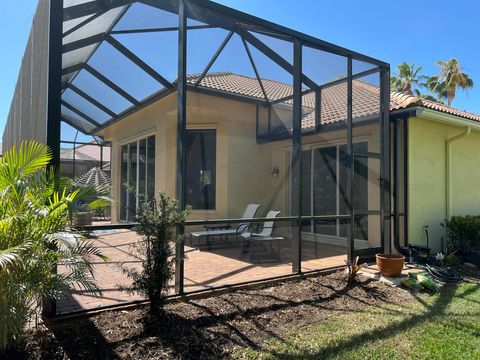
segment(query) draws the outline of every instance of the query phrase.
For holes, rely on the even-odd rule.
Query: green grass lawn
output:
[[[403,359],[480,359],[480,284],[461,284],[454,288],[444,289],[441,294],[433,296],[417,296],[413,302],[406,304],[381,306],[367,306],[362,310],[335,316],[323,323],[288,334],[283,340],[271,339],[263,350],[244,349],[236,353],[235,357],[241,359]]]

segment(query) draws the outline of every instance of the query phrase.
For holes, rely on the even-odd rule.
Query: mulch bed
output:
[[[406,302],[412,298],[410,292],[362,277],[356,284],[347,285],[343,270],[327,275],[285,282],[254,289],[242,290],[205,299],[195,300],[184,303],[172,303],[167,305],[165,315],[158,319],[150,318],[146,307],[130,310],[108,311],[89,318],[80,318],[56,323],[39,335],[30,335],[26,340],[25,351],[17,356],[32,359],[46,358],[52,359],[216,359],[228,357],[236,349],[248,346],[261,349],[267,339],[276,338],[281,339],[295,329],[317,323],[337,314],[358,309],[367,306]]]

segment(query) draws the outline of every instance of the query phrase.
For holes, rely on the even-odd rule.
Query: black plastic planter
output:
[[[419,245],[414,245],[410,244],[409,246],[408,244],[408,253],[409,263],[420,264],[426,264],[430,253],[431,249],[425,246]]]

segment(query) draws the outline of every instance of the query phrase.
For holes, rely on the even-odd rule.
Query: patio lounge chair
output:
[[[201,239],[205,237],[207,244],[208,248],[211,248],[211,240],[216,237],[220,238],[221,241],[223,238],[228,242],[228,237],[233,235],[237,237],[240,234],[248,230],[250,226],[250,222],[246,222],[238,224],[235,228],[231,228],[230,224],[222,224],[211,227],[204,227],[207,229],[203,231],[194,232],[190,233],[190,244],[194,245],[193,244],[192,239],[195,238],[197,239],[197,246],[200,250],[201,244]],[[255,217],[257,211],[261,206],[261,204],[250,204],[246,207],[241,219],[250,219]]]
[[[272,236],[275,221],[265,221],[260,232],[243,232],[241,235],[241,248],[243,253],[245,250],[245,243],[249,244],[250,260],[253,261],[279,261],[280,257],[280,241],[284,239],[282,236]],[[266,218],[275,218],[279,215],[280,211],[271,210],[267,213]],[[263,252],[258,250],[258,249],[263,250]]]

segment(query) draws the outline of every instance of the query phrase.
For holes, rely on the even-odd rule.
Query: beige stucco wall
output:
[[[226,99],[193,93],[188,93],[187,102],[187,128],[215,128],[217,132],[217,182],[216,211],[193,211],[190,219],[206,219],[240,217],[248,203],[259,203],[263,205],[258,215],[264,215],[269,209],[282,210],[281,215],[289,215],[288,203],[289,169],[288,155],[291,150],[291,140],[282,141],[265,144],[256,144],[256,109],[254,105]],[[176,94],[172,94],[167,97],[148,106],[126,118],[101,131],[100,135],[112,142],[112,177],[113,197],[119,200],[120,180],[120,146],[140,138],[156,134],[156,153],[155,192],[164,191],[170,196],[175,197],[176,149]],[[346,137],[346,130],[303,136],[303,148],[308,148],[344,144]],[[372,159],[369,163],[369,188],[370,210],[377,210],[379,206],[379,193],[378,182],[380,161]],[[371,126],[356,127],[354,141],[369,140],[369,151],[378,151],[379,145],[378,129]],[[369,216],[370,247],[380,245],[379,216]],[[117,205],[112,212],[112,220],[117,223],[119,210]],[[279,167],[279,176],[273,179],[272,172],[273,167]]]
[[[189,92],[187,111],[187,128],[213,128],[217,130],[217,184],[216,211],[192,211],[191,219],[209,219],[241,216],[246,205],[253,202],[265,204],[263,208],[264,212],[274,195],[272,191],[273,181],[271,174],[271,152],[266,145],[257,145],[255,122],[256,111],[253,105]],[[171,197],[175,197],[176,149],[176,93],[147,107],[101,131],[101,135],[112,142],[112,185],[114,198],[119,200],[120,178],[119,162],[120,156],[119,149],[121,145],[152,134],[156,134],[156,173],[155,192],[165,191]],[[118,221],[118,205],[111,216],[114,222]]]
[[[435,250],[440,250],[441,239],[444,235],[444,230],[440,224],[446,217],[446,198],[445,143],[447,139],[462,133],[464,129],[460,127],[448,125],[418,117],[411,117],[409,121],[409,149],[408,212],[409,226],[408,230],[409,242],[415,244],[426,244],[426,237],[424,231],[424,225],[429,225],[430,243]],[[459,140],[451,145],[452,197],[452,215],[480,214],[480,154],[478,147],[480,140],[480,132],[473,131],[468,137]]]

